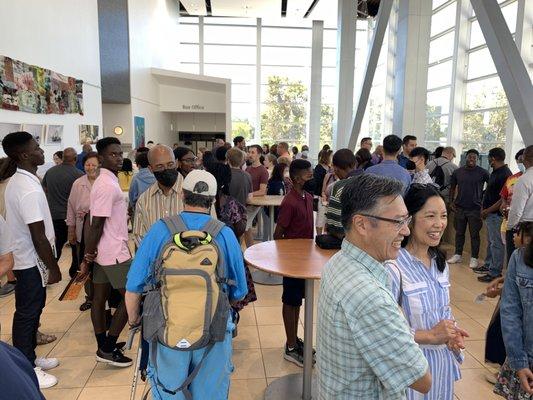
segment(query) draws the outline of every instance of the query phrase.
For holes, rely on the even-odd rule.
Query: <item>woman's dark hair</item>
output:
[[[1,182],[12,177],[15,173],[17,168],[17,164],[16,163],[11,157],[0,158],[0,182]]]
[[[58,151],[53,154],[54,155],[58,157],[58,158],[62,160],[63,158],[63,151]]]
[[[203,166],[207,169],[209,165],[215,161],[212,151],[206,150],[208,151],[203,152],[202,161]]]
[[[121,171],[126,172],[131,172],[133,171],[133,167],[132,162],[129,158],[124,158],[123,161],[123,163]]]
[[[362,148],[357,151],[355,155],[357,164],[357,168],[362,169],[366,169],[369,165],[370,162],[372,158],[372,156],[369,150],[365,148]]]
[[[415,216],[424,206],[428,200],[433,197],[437,197],[442,198],[437,189],[434,185],[412,184],[404,199],[408,212],[411,216]],[[439,246],[434,247],[430,247],[429,252],[432,257],[435,257],[437,268],[440,272],[443,272],[446,266],[446,253],[441,250]],[[405,247],[409,241],[410,235],[404,238],[401,245]],[[413,225],[416,218],[413,218]]]
[[[274,144],[270,146],[269,152],[277,157],[277,144]]]
[[[524,263],[529,267],[533,268],[533,221],[527,221],[519,224],[519,235],[523,238],[524,235],[530,237],[530,242],[525,246],[524,253]]]
[[[85,154],[82,160],[82,164],[84,165],[87,160],[91,158],[98,158],[98,153],[94,151],[92,151]]]
[[[149,165],[148,156],[148,152],[142,151],[137,150],[137,152],[135,156],[135,162],[138,166],[140,168],[147,168]]]
[[[443,153],[444,148],[443,146],[439,146],[435,149],[434,154],[435,158],[440,158],[442,155],[442,151]]]
[[[426,165],[429,160],[430,154],[430,153],[426,148],[422,147],[416,147],[411,151],[410,156],[411,157],[413,157],[422,156],[424,159]]]
[[[217,148],[215,152],[215,157],[217,161],[222,163],[226,161],[226,154],[228,150],[225,146],[221,146]]]
[[[215,162],[216,163],[211,163],[206,166],[206,171],[210,173],[215,177],[217,184],[217,198],[220,193],[227,195],[230,195],[229,189],[231,181],[232,174],[231,173],[231,168],[226,164]]]
[[[287,166],[285,163],[279,163],[274,166],[271,178],[270,177],[269,181],[284,181],[284,173]]]
[[[173,150],[175,157],[176,160],[179,161],[190,152],[193,152],[189,148],[180,146]]]
[[[292,151],[293,155],[297,155],[299,151],[299,150],[297,146],[293,146],[292,149]]]

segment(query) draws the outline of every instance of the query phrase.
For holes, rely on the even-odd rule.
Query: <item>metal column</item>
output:
[[[359,98],[352,125],[348,148],[354,150],[357,145],[360,132],[371,89],[381,50],[393,3],[394,0],[381,0],[377,17],[377,23],[375,27],[367,59],[365,74],[361,88]]]
[[[313,21],[312,40],[311,67],[310,97],[309,104],[309,146],[311,153],[309,158],[315,162],[318,158],[318,153],[320,150],[320,136],[321,114],[321,99],[322,77],[323,41],[323,21]]]
[[[470,0],[478,19],[480,27],[495,65],[510,106],[524,142],[527,146],[533,144],[533,109],[531,105],[533,101],[533,88],[530,77],[504,18],[497,0]]]

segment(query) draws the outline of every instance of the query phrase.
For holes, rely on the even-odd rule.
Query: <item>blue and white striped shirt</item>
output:
[[[442,273],[438,269],[434,258],[429,269],[419,260],[410,254],[406,249],[402,248],[396,261],[388,262],[391,279],[392,292],[395,298],[399,300],[400,294],[400,272],[403,292],[401,302],[404,313],[412,330],[429,330],[444,319],[453,319],[451,311],[449,289],[450,285],[448,265]],[[462,354],[455,354],[444,345],[419,345],[428,361],[433,379],[432,387],[428,394],[424,395],[408,388],[407,395],[409,400],[453,400],[453,382],[461,378],[459,365],[463,360]]]

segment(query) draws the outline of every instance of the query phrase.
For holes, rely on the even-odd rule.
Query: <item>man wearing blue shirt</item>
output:
[[[233,367],[231,360],[232,354],[232,333],[235,327],[229,314],[225,340],[215,344],[203,362],[201,368],[189,387],[194,399],[207,400],[227,399],[229,390],[230,377]],[[143,239],[130,268],[126,286],[126,303],[130,326],[136,326],[140,321],[139,311],[141,295],[149,277],[152,264],[159,255],[161,248],[170,240],[170,232],[162,220],[154,224]],[[156,377],[166,388],[174,388],[181,385],[202,358],[205,348],[192,351],[179,351],[158,344],[157,357],[157,371],[149,363],[148,374],[152,388],[153,399],[183,400],[184,396],[182,392],[173,395],[163,391],[156,383]],[[210,219],[209,210],[213,205],[217,188],[216,179],[204,170],[192,170],[183,181],[184,211],[180,214],[187,227],[192,230],[200,230]],[[227,288],[230,302],[242,299],[248,293],[242,254],[239,244],[230,227],[224,227],[215,239],[224,262],[229,280],[234,280],[236,284]]]
[[[133,176],[129,191],[129,206],[134,209],[137,201],[141,194],[143,193],[156,182],[155,176],[149,168],[148,153],[149,149],[145,147],[140,147],[137,151],[135,158],[135,162],[139,169],[138,173]]]
[[[407,135],[403,137],[402,144],[402,153],[399,154],[398,158],[398,162],[400,166],[406,169],[409,161],[410,161],[410,154],[413,149],[417,146],[417,140],[416,136],[411,135]]]
[[[387,135],[383,141],[383,149],[384,157],[382,163],[367,168],[366,173],[368,173],[393,178],[402,182],[404,189],[404,194],[407,192],[411,183],[411,177],[407,170],[399,164],[397,157],[401,147],[402,147],[402,139],[395,135]]]

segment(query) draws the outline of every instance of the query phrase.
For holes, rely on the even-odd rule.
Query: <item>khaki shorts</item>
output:
[[[126,285],[127,275],[132,261],[131,259],[124,262],[117,264],[108,266],[104,266],[94,263],[93,273],[92,280],[94,284],[101,284],[110,283],[114,289],[124,289]]]

